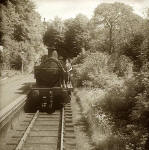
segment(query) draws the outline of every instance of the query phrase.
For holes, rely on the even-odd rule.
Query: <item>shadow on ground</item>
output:
[[[36,83],[34,82],[26,82],[28,83],[23,83],[21,87],[21,89],[20,87],[16,93],[19,94],[24,94],[28,93],[28,92],[32,86],[32,85]]]

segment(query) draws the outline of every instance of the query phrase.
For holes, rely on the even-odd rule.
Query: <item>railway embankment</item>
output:
[[[72,98],[71,103],[72,107],[73,117],[74,127],[76,138],[77,150],[91,150],[95,148],[93,144],[92,140],[88,133],[87,123],[82,112],[82,110],[80,106],[77,101],[77,98],[74,92],[72,95]]]
[[[10,78],[8,78],[5,80],[0,81],[0,110],[1,110],[8,106],[9,105],[19,97],[23,95],[27,95],[26,94],[30,86],[33,82],[35,82],[34,78],[32,74],[28,74],[30,75],[17,75]]]
[[[83,138],[86,142],[86,148],[90,150],[94,149],[109,150],[109,149],[114,150],[119,150],[124,149],[124,144],[122,140],[116,135],[114,135],[112,126],[113,128],[114,123],[110,117],[110,116],[105,113],[101,110],[97,104],[99,102],[99,98],[102,98],[104,94],[103,91],[99,90],[79,89],[78,89],[74,92],[73,99],[74,100],[73,102],[74,112],[75,114],[76,112],[75,119],[77,123],[76,123],[78,127],[76,127],[78,131],[83,133],[83,134],[87,136],[83,136],[81,140],[77,140],[79,141],[78,145],[82,148],[81,142]],[[78,113],[79,111],[79,114],[76,114]],[[100,95],[99,93],[100,91]]]
[[[19,123],[22,119],[24,116],[24,112],[23,107],[25,103],[26,99],[26,95],[28,91],[30,85],[34,82],[33,75],[16,75],[6,79],[0,82],[0,132],[0,143],[4,143],[3,144],[8,140],[7,137],[10,137],[13,133],[14,131],[17,127]],[[3,146],[1,145],[0,147],[2,148]]]
[[[114,61],[113,56],[103,53],[99,52],[93,53],[86,52],[86,54],[83,54],[76,57],[73,62],[74,64],[73,77],[74,85],[78,88],[76,92],[76,100],[82,111],[82,116],[84,116],[84,120],[86,121],[86,125],[88,134],[92,142],[96,149],[105,150],[132,150],[136,149],[137,150],[141,149],[148,150],[149,140],[149,121],[148,116],[149,112],[148,97],[149,93],[148,88],[148,82],[149,76],[147,71],[143,70],[139,73],[133,72],[133,64],[125,57],[119,58],[119,67]]]

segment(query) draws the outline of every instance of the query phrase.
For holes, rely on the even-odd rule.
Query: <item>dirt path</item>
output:
[[[83,121],[83,116],[82,114],[79,106],[76,100],[76,96],[75,98],[74,94],[72,94],[72,98],[71,102],[73,114],[73,119],[75,131],[76,137],[77,150],[93,150],[94,148],[91,142],[90,137],[89,138],[87,131],[88,133],[84,120]]]
[[[35,82],[34,76],[32,75],[17,75],[11,78],[8,78],[4,80],[0,81],[0,110],[7,106],[8,105],[21,95],[26,93],[29,86],[34,82]]]

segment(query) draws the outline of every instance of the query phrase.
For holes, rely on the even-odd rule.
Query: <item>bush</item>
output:
[[[88,52],[87,53],[78,55],[78,57],[73,60],[74,65],[75,63],[75,68],[74,66],[76,80],[78,79],[81,84],[81,85],[93,87],[105,88],[113,86],[113,84],[122,84],[123,82],[123,80],[115,73],[113,73],[117,62],[113,62],[112,59],[113,56],[111,56],[105,53],[97,52],[92,53]],[[121,61],[121,66],[120,64],[118,68],[117,66],[117,70],[123,66],[123,70],[122,68],[121,73],[122,71],[125,77],[130,76],[132,76],[132,70],[131,68],[132,66],[130,62],[128,64],[128,60],[126,58],[122,57],[121,58],[119,61]],[[76,63],[80,63],[78,64],[76,66]],[[116,71],[119,72],[121,72],[120,71]]]
[[[119,150],[123,150],[124,148],[124,144],[119,136],[113,133],[112,130],[113,125],[114,125],[110,116],[111,115],[106,114],[103,110],[95,105],[98,103],[104,98],[105,93],[106,92],[100,89],[89,90],[85,90],[81,89],[82,90],[77,91],[77,96],[78,96],[80,101],[79,102],[80,104],[82,109],[82,113],[85,119],[86,123],[91,139],[93,142],[95,146],[95,149],[106,150],[106,149],[115,150],[115,148],[119,146],[120,147]]]
[[[148,139],[148,143],[146,143],[146,146],[149,147],[149,72],[147,69],[146,71],[142,71],[136,76],[136,80],[138,84],[137,89],[138,93],[136,97],[134,98],[136,98],[136,102],[132,112],[131,117],[135,124],[136,124],[145,130],[147,134],[148,132],[147,141]]]
[[[124,83],[120,85],[116,84],[112,86],[106,90],[106,95],[105,93],[104,99],[102,99],[98,105],[106,112],[110,113],[114,118],[121,119],[121,120],[123,119],[128,121],[129,120],[129,116],[131,113],[132,109],[135,105],[136,100],[135,96],[137,95],[137,91],[134,82],[135,84],[135,80],[131,79],[131,81],[129,78],[129,85],[127,80],[123,82]]]
[[[79,79],[80,85],[86,87],[86,91],[85,94],[79,92],[79,96],[81,97],[85,115],[90,125],[90,129],[92,134],[92,138],[96,144],[97,149],[101,149],[106,146],[103,145],[110,145],[111,140],[114,144],[117,140],[116,145],[121,145],[122,150],[124,149],[129,150],[148,150],[149,148],[149,100],[149,75],[148,64],[146,64],[142,67],[142,71],[136,73],[132,71],[133,66],[130,60],[125,56],[121,56],[118,60],[114,62],[112,57],[105,53],[94,52],[84,58],[81,64],[76,65],[76,75]],[[110,134],[113,134],[112,139]]]

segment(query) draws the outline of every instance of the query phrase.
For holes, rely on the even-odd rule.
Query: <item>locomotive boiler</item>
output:
[[[50,113],[54,111],[56,109],[62,108],[64,104],[69,102],[70,100],[70,96],[72,88],[67,88],[65,85],[65,78],[66,74],[67,74],[62,65],[58,60],[53,57],[45,56],[43,57],[42,57],[40,65],[34,67],[34,76],[36,80],[36,83],[33,85],[32,86],[28,95],[28,99],[25,107],[27,112],[34,112],[38,109],[41,111]]]

